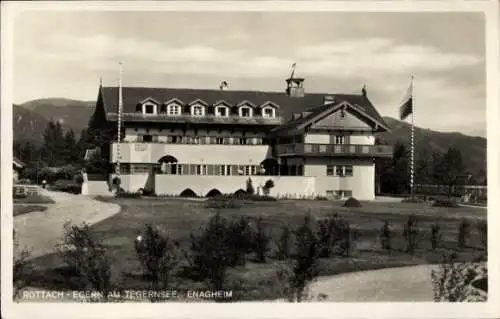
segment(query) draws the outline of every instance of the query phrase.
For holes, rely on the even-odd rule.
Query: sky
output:
[[[486,136],[485,44],[484,16],[480,13],[451,13],[279,12],[150,12],[31,11],[18,14],[14,27],[14,103],[20,103],[39,98],[60,97],[84,100],[96,100],[100,76],[105,86],[116,86],[118,81],[118,60],[124,65],[123,83],[129,86],[217,89],[222,80],[229,82],[229,90],[285,91],[284,79],[290,74],[290,66],[296,62],[296,75],[306,78],[304,85],[306,92],[323,93],[359,93],[366,84],[368,96],[382,116],[397,117],[400,100],[410,81],[410,75],[414,75],[415,125],[444,132],[461,132],[468,135]]]

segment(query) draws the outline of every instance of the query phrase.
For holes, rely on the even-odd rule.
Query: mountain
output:
[[[17,105],[14,105],[13,110],[13,137],[14,141],[25,140],[29,140],[37,143],[41,143],[45,129],[49,121],[46,118],[34,111],[29,110]]]
[[[414,130],[416,159],[426,154],[430,156],[434,152],[438,151],[444,153],[450,147],[460,150],[464,164],[473,173],[478,173],[481,169],[486,173],[487,163],[487,140],[482,137],[478,137],[470,136],[455,132],[451,133],[440,132],[422,128],[415,126]],[[384,119],[391,129],[391,132],[386,132],[379,134],[379,137],[390,145],[394,145],[398,140],[410,146],[410,140],[411,124],[394,119],[390,117],[384,117]]]
[[[42,135],[37,133],[43,132],[46,126],[49,121],[60,121],[64,129],[73,129],[76,137],[78,137],[82,130],[87,128],[90,117],[94,113],[95,102],[91,101],[83,101],[60,98],[49,98],[30,101],[19,105],[14,105],[13,111],[14,119],[14,139],[18,140],[28,136],[35,136],[41,139]],[[27,135],[25,134],[33,131],[34,135]],[[23,120],[18,119],[20,114]]]

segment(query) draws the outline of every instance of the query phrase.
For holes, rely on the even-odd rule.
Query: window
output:
[[[333,176],[334,174],[334,165],[327,165],[326,174],[328,176]]]
[[[270,118],[274,117],[274,110],[275,109],[267,107],[269,108],[264,108],[263,111],[263,117]]]
[[[180,106],[175,104],[172,104],[168,105],[168,115],[180,115]]]
[[[350,190],[344,190],[343,193],[343,197],[348,198],[348,197],[352,197],[352,191]]]
[[[251,167],[251,175],[257,175],[257,166],[253,165]]]
[[[155,106],[157,106],[151,103],[147,103],[143,105],[143,110],[144,114],[153,114],[157,113],[155,111]]]
[[[348,176],[353,176],[353,167],[352,165],[348,165],[346,166],[345,167],[345,175]]]
[[[343,144],[345,143],[345,139],[344,136],[335,136],[335,144]]]
[[[172,139],[172,143],[177,144],[182,144],[183,140],[182,142],[182,136],[173,136]]]
[[[251,117],[251,108],[249,107],[241,107],[240,110],[240,116],[243,117]]]
[[[152,168],[151,164],[131,164],[131,171],[136,174],[142,174],[151,172]]]
[[[244,175],[250,175],[251,171],[251,166],[249,165],[245,165],[244,170]]]
[[[338,176],[344,176],[344,167],[339,165],[337,166],[335,166],[335,175]]]
[[[218,144],[222,144],[224,143],[224,139],[221,137],[217,137],[215,143]]]
[[[196,165],[196,175],[207,175],[207,165]]]
[[[153,142],[153,136],[151,135],[143,135],[142,138],[142,142],[146,143],[150,143]]]
[[[245,138],[239,138],[239,144],[242,145],[246,145],[247,143],[247,139]]]
[[[204,114],[204,110],[203,106],[195,105],[196,106],[192,106],[192,115],[195,116],[203,116]]]
[[[226,107],[217,107],[216,110],[216,115],[220,117],[226,117],[228,116],[228,112]]]
[[[197,136],[196,136],[192,138],[192,143],[195,144],[200,144],[200,138]]]

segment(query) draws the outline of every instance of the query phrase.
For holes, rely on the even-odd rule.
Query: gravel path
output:
[[[90,197],[59,192],[53,192],[41,189],[40,193],[53,199],[56,203],[48,205],[48,209],[43,212],[34,212],[14,217],[14,226],[18,239],[20,249],[24,248],[28,248],[31,257],[33,258],[54,252],[55,247],[63,234],[63,227],[65,222],[69,221],[73,224],[80,224],[84,222],[90,224],[94,224],[110,217],[118,213],[121,208],[116,204],[100,202]]]

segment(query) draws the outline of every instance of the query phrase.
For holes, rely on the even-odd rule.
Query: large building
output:
[[[133,192],[140,190],[153,192],[158,195],[178,195],[188,188],[201,197],[213,190],[228,194],[244,188],[249,177],[258,192],[269,178],[275,183],[270,195],[292,197],[325,196],[331,198],[355,197],[362,200],[372,200],[375,195],[375,158],[392,156],[391,146],[375,145],[374,133],[390,130],[368,98],[364,88],[357,94],[310,94],[304,91],[304,79],[291,77],[287,79],[285,92],[236,91],[226,89],[224,85],[218,90],[124,87],[100,87],[93,122],[103,129],[117,130],[119,119],[121,131],[119,144],[116,133],[109,150],[102,152],[111,164],[118,164],[122,190]],[[110,172],[109,182],[116,176],[116,172]]]

